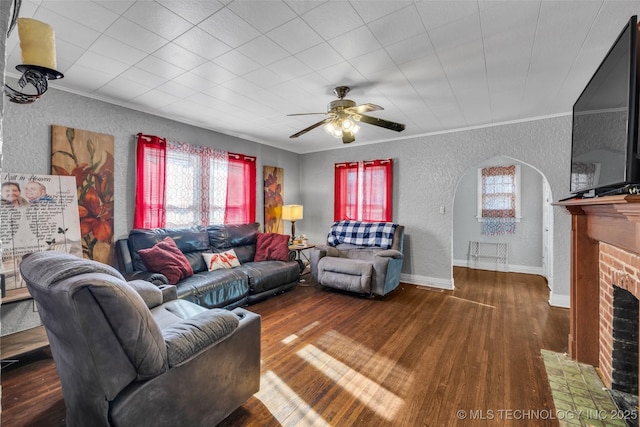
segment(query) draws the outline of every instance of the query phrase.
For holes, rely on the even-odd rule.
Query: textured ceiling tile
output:
[[[193,24],[198,24],[225,6],[224,4],[215,0],[198,1],[182,0],[155,0],[160,4]]]
[[[267,32],[279,26],[296,17],[295,12],[284,2],[272,0],[268,1],[245,0],[233,2],[228,6],[232,10],[239,16],[263,33]]]
[[[229,8],[223,8],[199,24],[199,27],[231,47],[237,47],[257,37],[260,33],[248,23],[235,14]]]
[[[126,44],[129,44],[147,53],[151,53],[160,48],[168,42],[168,40],[154,33],[139,26],[133,22],[124,18],[119,18],[104,33]]]
[[[419,16],[416,12],[415,8],[411,7],[407,7],[379,19],[368,24],[370,29],[380,43],[384,45],[392,44],[412,37],[425,32],[425,28]]]
[[[231,50],[231,47],[211,35],[205,31],[197,27],[194,27],[174,40],[176,44],[198,55],[207,59],[213,59]]]
[[[207,59],[182,47],[172,42],[163,46],[154,52],[153,55],[184,70],[191,70],[208,61]]]
[[[268,37],[269,37],[290,53],[294,54],[318,44],[324,40],[307,24],[301,18],[296,18],[273,30],[267,33]]]
[[[240,52],[262,65],[267,65],[280,60],[290,55],[287,51],[282,48],[272,40],[265,36],[260,36],[238,48]]]
[[[326,40],[352,30],[364,24],[364,22],[356,12],[349,2],[344,1],[342,2],[327,2],[317,7],[302,15],[303,20]]]
[[[382,46],[367,26],[363,26],[354,30],[330,40],[329,43],[334,49],[346,59],[351,59],[381,48]]]
[[[169,40],[173,39],[188,30],[192,26],[189,22],[156,2],[148,1],[143,2],[137,2],[128,9],[123,16],[140,26]]]

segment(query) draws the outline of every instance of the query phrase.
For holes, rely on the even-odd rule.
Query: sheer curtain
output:
[[[133,228],[153,228],[165,226],[165,201],[166,139],[139,133],[137,137],[137,148],[136,193]]]
[[[227,189],[228,153],[208,147],[199,146],[175,141],[170,141],[167,146],[166,209],[166,227],[178,227],[194,225],[220,224],[224,222]]]
[[[156,228],[229,223],[234,224],[255,222],[256,214],[256,158],[206,147],[171,141],[154,136],[138,134],[137,147],[137,169],[136,200],[134,216],[134,228]]]
[[[482,210],[481,214],[483,219],[483,235],[498,235],[511,234],[515,233],[516,223],[516,165],[502,166],[483,168],[481,173],[482,181]]]

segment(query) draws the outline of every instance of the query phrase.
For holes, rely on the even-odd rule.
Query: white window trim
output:
[[[515,217],[516,222],[520,222],[522,218],[521,213],[521,166],[516,164],[515,167],[515,179],[516,204],[515,209],[516,219]],[[477,212],[476,217],[479,222],[484,222],[485,219],[482,216],[482,167],[477,169]]]

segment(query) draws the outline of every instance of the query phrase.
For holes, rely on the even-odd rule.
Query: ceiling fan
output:
[[[359,130],[359,126],[354,122],[360,122],[382,127],[395,131],[400,132],[405,129],[405,125],[400,123],[393,122],[363,114],[371,111],[382,110],[384,109],[377,105],[369,103],[358,105],[353,101],[344,98],[351,89],[346,86],[338,86],[333,91],[338,98],[328,104],[326,113],[308,113],[290,114],[287,116],[326,114],[328,117],[290,136],[290,138],[296,138],[322,125],[329,134],[337,138],[341,138],[344,143],[350,143],[355,141],[355,133]]]

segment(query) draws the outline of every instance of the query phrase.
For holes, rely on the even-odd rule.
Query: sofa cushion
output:
[[[210,225],[206,227],[209,240],[209,246],[216,252],[221,252],[233,248],[241,264],[242,263],[249,262],[254,260],[255,250],[257,235],[260,231],[260,224],[256,222],[255,223],[243,224]]]
[[[139,250],[150,248],[167,237],[172,237],[180,251],[189,259],[193,272],[206,271],[206,267],[200,253],[209,250],[209,240],[207,232],[205,228],[201,226],[192,227],[157,229],[134,229],[129,232],[128,238],[128,242],[132,257],[133,268],[136,270],[147,271],[147,269],[139,255]]]
[[[298,263],[289,261],[285,262],[281,261],[261,261],[259,262],[251,262],[243,264],[235,269],[245,272],[249,278],[249,286],[251,294],[256,294],[275,289],[284,284],[294,283],[298,281],[300,274]]]
[[[246,274],[240,270],[241,266],[231,269],[224,269],[209,271],[199,272],[188,278],[184,279],[177,284],[177,296],[204,307],[211,308],[227,307],[246,298],[249,292],[249,280]]]
[[[257,235],[256,252],[254,259],[255,262],[272,260],[277,261],[289,261],[289,253],[288,248],[289,236],[275,233],[260,233]]]
[[[193,275],[193,270],[190,264],[184,255],[176,245],[174,241],[171,237],[167,237],[152,247],[147,249],[143,249],[138,252],[148,270],[155,272],[161,273],[166,276],[170,284],[174,285],[180,280]]]
[[[235,267],[240,266],[240,262],[239,262],[234,250],[230,248],[230,250],[219,253],[202,253],[202,256],[207,266],[208,271],[211,271],[221,269],[226,269]]]

